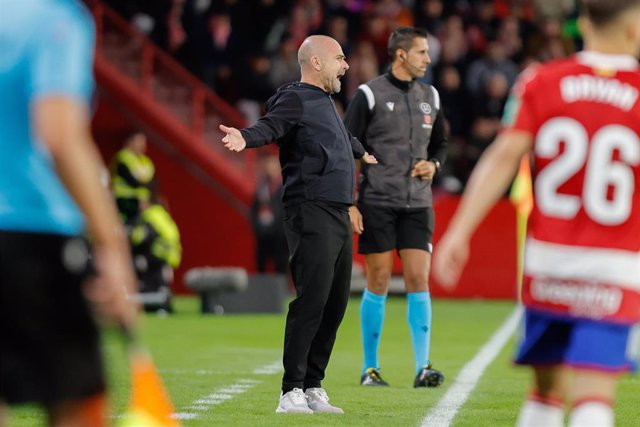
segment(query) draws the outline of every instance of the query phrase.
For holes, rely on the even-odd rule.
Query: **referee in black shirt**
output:
[[[361,144],[347,132],[330,95],[339,92],[341,87],[340,79],[349,67],[339,43],[330,37],[317,35],[308,37],[301,45],[298,54],[301,71],[301,81],[285,85],[267,102],[267,114],[251,127],[241,130],[220,125],[220,129],[227,135],[221,140],[227,149],[235,152],[278,141],[284,186],[283,200],[286,217],[285,221],[287,240],[291,256],[290,267],[297,297],[290,303],[286,326],[283,357],[284,373],[281,398],[276,413],[344,412],[339,408],[329,404],[327,395],[321,384],[348,300],[352,265],[352,232],[348,211],[353,202],[355,183],[355,157],[367,163],[376,163],[375,158],[367,153]]]

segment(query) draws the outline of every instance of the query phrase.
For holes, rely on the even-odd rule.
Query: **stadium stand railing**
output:
[[[245,123],[244,117],[132,25],[99,0],[84,0],[95,18],[97,43],[95,63],[96,77],[100,86],[106,88],[112,96],[119,97],[117,101],[126,103],[145,123],[152,122],[155,132],[184,153],[218,181],[244,206],[249,204],[255,188],[255,153],[252,149],[240,154],[228,152],[221,144],[222,133],[217,129],[220,122],[236,127],[243,127]]]

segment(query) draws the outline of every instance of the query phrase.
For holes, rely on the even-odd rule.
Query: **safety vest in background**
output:
[[[178,267],[181,261],[182,251],[179,229],[171,216],[163,206],[159,204],[153,204],[143,211],[136,222],[131,231],[130,238],[135,251],[136,247],[148,246],[148,251],[156,258],[165,262],[174,269]]]
[[[124,148],[118,151],[113,161],[112,168],[112,183],[114,195],[116,199],[136,199],[140,201],[149,201],[151,197],[151,187],[155,172],[155,168],[153,163],[149,157],[143,154],[139,154],[128,148]]]

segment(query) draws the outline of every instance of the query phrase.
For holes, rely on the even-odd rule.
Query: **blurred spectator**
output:
[[[533,0],[536,17],[545,18],[553,18],[561,21],[575,12],[576,8],[576,0],[556,0],[552,1],[544,0]]]
[[[506,17],[500,24],[498,29],[496,41],[501,44],[505,52],[506,57],[515,62],[519,62],[522,61],[524,54],[523,40],[521,36],[521,30],[520,21],[514,17]]]
[[[362,83],[383,72],[387,59],[387,42],[390,32],[399,25],[415,25],[428,31],[432,63],[422,81],[435,84],[445,97],[462,100],[460,107],[452,107],[457,101],[444,103],[452,134],[452,147],[469,142],[471,147],[478,147],[486,126],[476,120],[483,104],[485,110],[495,110],[499,102],[489,98],[484,89],[495,73],[502,73],[510,87],[519,71],[532,61],[544,61],[565,56],[573,52],[580,41],[576,31],[576,0],[543,1],[539,0],[179,0],[106,0],[122,14],[166,49],[205,82],[224,99],[242,109],[250,121],[261,114],[267,94],[282,84],[299,79],[295,53],[301,41],[310,34],[328,34],[339,42],[352,68],[345,78],[345,89],[334,98],[339,111]]]
[[[256,192],[251,209],[251,220],[256,240],[256,255],[257,271],[263,273],[268,270],[267,264],[271,261],[276,272],[281,273],[287,273],[289,254],[285,235],[284,218],[284,209],[282,203],[282,197],[283,189],[279,159],[274,154],[265,154],[260,160],[260,174],[256,187]]]
[[[392,31],[399,27],[408,26],[413,26],[414,20],[412,12],[399,0],[376,0],[372,8],[374,14],[382,17],[386,20],[386,24],[389,31]]]
[[[269,74],[269,80],[271,87],[275,89],[286,83],[300,80],[300,71],[297,56],[298,45],[294,41],[293,39],[286,39],[288,40],[283,40],[279,47],[277,55],[271,60],[271,68]]]
[[[475,60],[469,67],[466,79],[467,89],[475,96],[479,95],[489,79],[492,76],[496,73],[502,73],[506,78],[508,83],[508,87],[512,86],[519,72],[519,68],[514,62],[507,58],[505,49],[499,42],[493,41],[489,43],[487,50],[487,55]]]
[[[375,51],[371,42],[365,40],[361,40],[356,43],[349,61],[350,66],[349,73],[345,76],[347,83],[345,93],[351,94],[355,92],[360,84],[364,83],[372,79],[378,75],[379,65]]]
[[[203,56],[205,59],[204,67],[202,71],[204,81],[211,87],[225,97],[225,86],[227,92],[230,93],[229,89],[230,81],[232,77],[232,48],[231,37],[232,31],[230,15],[223,13],[212,13],[208,20],[208,31],[206,34],[201,46]]]
[[[173,0],[166,20],[167,32],[167,39],[166,46],[169,52],[174,53],[178,51],[184,44],[186,42],[187,36],[182,24],[182,17],[184,9],[183,6],[185,0]]]
[[[489,40],[495,39],[499,20],[496,16],[494,2],[489,0],[482,0],[474,3],[474,12],[470,20],[471,21],[466,32],[470,46],[470,50],[477,55],[481,55],[485,52]]]
[[[441,62],[445,65],[449,64],[458,66],[461,73],[466,69],[467,60],[466,56],[468,52],[468,45],[464,30],[463,22],[459,16],[450,16],[445,21],[441,27],[437,36],[441,43]]]
[[[565,36],[562,31],[562,24],[557,18],[548,17],[541,19],[538,23],[538,31],[534,32],[527,40],[527,54],[543,62],[548,60],[562,58],[567,56],[575,51],[575,45],[570,37]]]
[[[244,83],[239,89],[239,99],[236,106],[244,115],[250,125],[256,122],[263,113],[262,106],[268,99],[273,94],[274,88],[271,83],[270,78],[272,67],[272,62],[267,56],[260,54],[256,54],[247,58],[247,64],[240,68],[239,72],[242,76],[241,79]]]
[[[475,97],[474,117],[484,118],[493,120],[496,131],[499,129],[504,107],[509,91],[509,82],[503,73],[499,72],[495,72],[486,78],[482,92]]]
[[[423,1],[414,1],[414,7],[415,23],[416,27],[426,29],[429,34],[437,34],[442,24],[443,8],[443,0],[425,0]],[[429,42],[430,46],[431,42]]]
[[[482,92],[476,95],[473,114],[474,120],[471,127],[471,132],[464,150],[465,154],[464,164],[462,173],[458,176],[465,185],[471,171],[478,161],[480,156],[497,135],[501,127],[501,120],[504,108],[509,91],[509,84],[505,75],[500,72],[495,72],[487,77],[483,86]]]
[[[462,84],[460,73],[457,68],[451,65],[447,65],[440,69],[439,73],[436,77],[435,84],[439,91],[443,112],[449,125],[450,135],[459,137],[465,135],[467,130],[467,124],[466,119],[468,115],[468,109],[466,109],[468,102],[467,95]]]
[[[351,42],[349,32],[349,23],[346,17],[341,15],[336,15],[328,18],[326,33],[329,36],[335,39],[341,45],[346,56],[349,57],[351,53]]]
[[[136,131],[128,136],[121,150],[117,152],[110,164],[111,178],[113,192],[119,212],[124,223],[131,224],[140,213],[142,205],[150,201],[155,181],[155,167],[150,158],[146,155],[147,139],[144,133]]]
[[[365,26],[362,33],[361,33],[358,41],[365,41],[370,43],[375,53],[376,59],[378,64],[382,65],[387,63],[388,54],[387,51],[387,43],[390,33],[386,20],[381,16],[373,14],[364,18]]]
[[[323,22],[323,9],[320,0],[298,0],[290,13],[289,20],[286,33],[284,38],[292,40],[297,49],[307,36],[319,32]]]

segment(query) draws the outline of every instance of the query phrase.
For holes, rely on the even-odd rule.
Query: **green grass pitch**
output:
[[[296,425],[319,426],[417,426],[453,383],[461,368],[470,360],[513,310],[514,303],[467,300],[434,300],[431,357],[436,367],[446,374],[445,384],[437,389],[413,389],[414,366],[406,314],[406,303],[404,297],[391,297],[388,301],[380,354],[383,376],[392,386],[388,388],[365,388],[358,385],[362,360],[358,310],[360,298],[352,298],[337,340],[324,384],[333,403],[344,408],[345,415],[314,414],[310,415],[275,414],[281,377],[281,356],[285,315],[200,315],[197,298],[176,298],[176,314],[165,317],[146,314],[142,321],[143,342],[150,349],[177,411],[194,418],[182,420],[184,427],[225,426],[285,426]],[[453,421],[452,426],[512,426],[528,386],[529,374],[527,368],[515,368],[509,363],[515,346],[513,338],[489,367]],[[122,346],[115,332],[106,332],[104,343],[110,384],[110,397],[116,424],[129,396],[128,370]],[[640,381],[637,376],[627,376],[621,381],[617,406],[617,426],[640,426]],[[9,425],[21,427],[45,425],[39,409],[27,406],[12,410]]]

